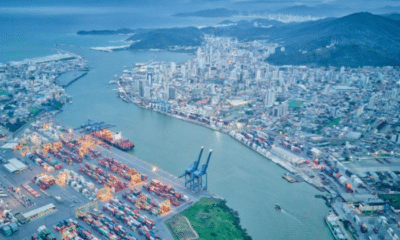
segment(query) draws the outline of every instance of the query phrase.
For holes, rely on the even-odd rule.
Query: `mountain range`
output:
[[[314,22],[309,22],[292,26],[285,26],[271,31],[270,41],[277,41],[282,40],[282,45],[286,47],[284,52],[279,51],[275,54],[271,56],[270,61],[276,64],[309,64],[345,66],[350,66],[355,67],[367,65],[379,66],[386,65],[400,65],[400,21],[398,21],[369,13],[362,12],[335,19],[327,19]]]
[[[208,9],[192,12],[186,12],[174,14],[173,16],[178,17],[198,17],[211,18],[230,17],[234,16],[239,14],[239,11],[235,10],[229,10],[225,8],[217,8],[213,9]]]
[[[182,17],[192,17],[215,18],[223,18],[232,17],[240,15],[244,16],[253,15],[280,14],[284,14],[301,16],[324,17],[335,17],[347,15],[353,13],[357,11],[368,11],[360,6],[356,9],[354,8],[344,7],[339,5],[327,4],[319,4],[314,6],[303,5],[299,5],[291,6],[273,10],[272,9],[264,8],[256,10],[241,10],[221,8],[206,9],[198,11],[190,12],[183,12],[177,13],[171,16]],[[400,13],[400,7],[396,6],[387,6],[379,8],[369,9],[367,10],[374,14],[385,14]]]
[[[224,21],[225,26],[219,26],[200,28],[193,27],[154,29],[122,29],[115,31],[81,32],[77,34],[102,34],[106,33],[115,34],[123,32],[135,33],[128,40],[136,41],[129,48],[133,50],[157,48],[163,50],[175,45],[184,46],[199,46],[202,41],[202,35],[207,34],[233,37],[243,41],[249,41],[264,39],[277,43],[284,47],[284,51],[277,51],[266,60],[276,65],[291,65],[346,66],[352,67],[367,66],[382,66],[389,65],[400,66],[400,22],[397,14],[393,14],[381,16],[365,12],[351,14],[340,18],[326,18],[319,20],[300,23],[285,23],[264,19],[257,19],[250,21],[243,20],[238,22]]]

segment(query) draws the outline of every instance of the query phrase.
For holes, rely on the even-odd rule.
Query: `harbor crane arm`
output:
[[[204,148],[205,147],[201,147],[201,150],[198,157],[197,161],[193,162],[185,171],[181,176],[178,177],[180,178],[186,175],[186,174],[190,174],[197,170],[200,162],[201,158]]]

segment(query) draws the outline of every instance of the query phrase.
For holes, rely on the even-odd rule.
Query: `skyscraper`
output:
[[[139,82],[139,96],[142,97],[144,96],[144,82],[145,81],[141,80]]]
[[[173,87],[169,87],[168,90],[168,100],[175,100],[176,96],[175,95],[175,88]]]
[[[267,90],[267,93],[265,99],[265,106],[268,107],[272,107],[275,102],[275,92],[273,88],[271,88]]]

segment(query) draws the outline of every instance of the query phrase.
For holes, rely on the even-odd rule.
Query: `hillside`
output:
[[[382,16],[393,20],[400,21],[400,13],[392,13],[390,14],[385,14],[380,16]]]
[[[200,28],[193,27],[154,29],[140,29],[132,30],[128,29],[80,32],[79,34],[108,34],[135,33],[128,40],[136,41],[129,48],[133,50],[164,49],[169,49],[173,46],[192,47],[200,46],[204,34],[233,37],[245,42],[261,39],[269,40],[285,47],[285,52],[278,51],[266,60],[277,65],[290,65],[347,66],[351,67],[366,66],[382,66],[389,65],[396,66],[400,65],[400,21],[394,19],[399,16],[393,14],[386,17],[364,12],[352,14],[341,18],[325,18],[320,20],[300,23],[285,23],[264,19],[257,19],[250,21],[243,20],[238,22],[224,21],[225,26],[220,26]]]
[[[341,18],[304,23],[296,26],[287,27],[283,27],[278,31],[271,32],[271,41],[282,41],[282,45],[286,48],[285,52],[278,52],[267,60],[276,64],[303,64],[332,65],[340,65],[356,67],[366,65],[382,66],[385,65],[400,65],[400,22],[380,16],[375,15],[368,13],[356,13]]]
[[[180,46],[199,46],[201,43],[203,34],[200,29],[193,27],[188,27],[184,28],[176,28],[158,29],[147,31],[138,31],[135,35],[131,36],[128,40],[137,41],[131,45],[130,49],[134,50],[143,49],[141,50],[152,49],[167,49],[168,47],[177,45]]]

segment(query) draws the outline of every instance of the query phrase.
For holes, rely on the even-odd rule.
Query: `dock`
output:
[[[112,198],[116,198],[125,202],[134,210],[136,205],[126,201],[126,195],[135,189],[141,191],[145,196],[150,197],[160,204],[166,200],[155,193],[144,188],[146,184],[152,184],[154,180],[172,188],[183,196],[178,202],[171,201],[170,211],[156,217],[145,210],[139,210],[140,214],[153,222],[157,229],[152,233],[163,239],[173,239],[163,222],[189,207],[202,198],[221,198],[204,190],[195,192],[185,187],[185,180],[174,175],[128,153],[111,146],[101,144],[93,147],[93,151],[102,155],[87,160],[85,156],[81,163],[74,162],[72,166],[60,160],[50,154],[46,155],[58,161],[63,165],[62,169],[48,172],[34,161],[37,157],[31,154],[21,156],[19,151],[7,151],[3,158],[7,160],[16,157],[29,166],[29,170],[17,174],[9,173],[1,166],[0,174],[5,177],[0,178],[0,184],[5,190],[9,185],[16,189],[27,182],[32,192],[39,192],[38,196],[35,197],[24,188],[20,188],[22,196],[9,191],[6,193],[11,196],[3,199],[9,206],[13,213],[25,214],[48,204],[54,204],[54,211],[44,214],[37,218],[33,218],[29,223],[20,226],[19,231],[15,233],[18,239],[30,238],[40,226],[45,225],[57,239],[61,238],[61,233],[56,232],[53,227],[60,221],[67,219],[77,220],[75,216],[75,209],[92,203],[93,199],[88,198],[81,189],[66,185],[54,184],[44,191],[31,180],[39,174],[43,173],[57,180],[61,171],[67,170],[79,174],[87,183],[92,182],[97,189],[103,189],[103,185],[79,171],[86,163],[114,176],[129,186],[119,191],[111,192]],[[112,158],[147,177],[141,185],[135,185],[115,172],[99,164],[99,158]],[[40,129],[31,126],[27,126],[30,130],[29,137],[24,130],[16,137],[28,139],[34,134],[43,139],[47,136],[43,126],[50,128],[52,132],[66,135],[63,131],[71,128],[66,126],[57,126],[54,122],[52,127],[47,123],[39,123]],[[76,141],[87,135],[76,130],[71,130],[72,136],[68,141]],[[102,236],[85,222],[79,219],[79,223],[97,237]],[[146,239],[138,233],[139,229],[129,227],[121,223],[126,229],[135,234],[138,239]],[[98,211],[102,212],[103,208],[108,201],[101,202],[97,198]],[[23,199],[29,199],[30,205],[25,204],[15,201],[15,197]],[[48,138],[50,143],[55,141]],[[114,217],[115,221],[120,221]],[[25,140],[29,144],[29,140]]]

